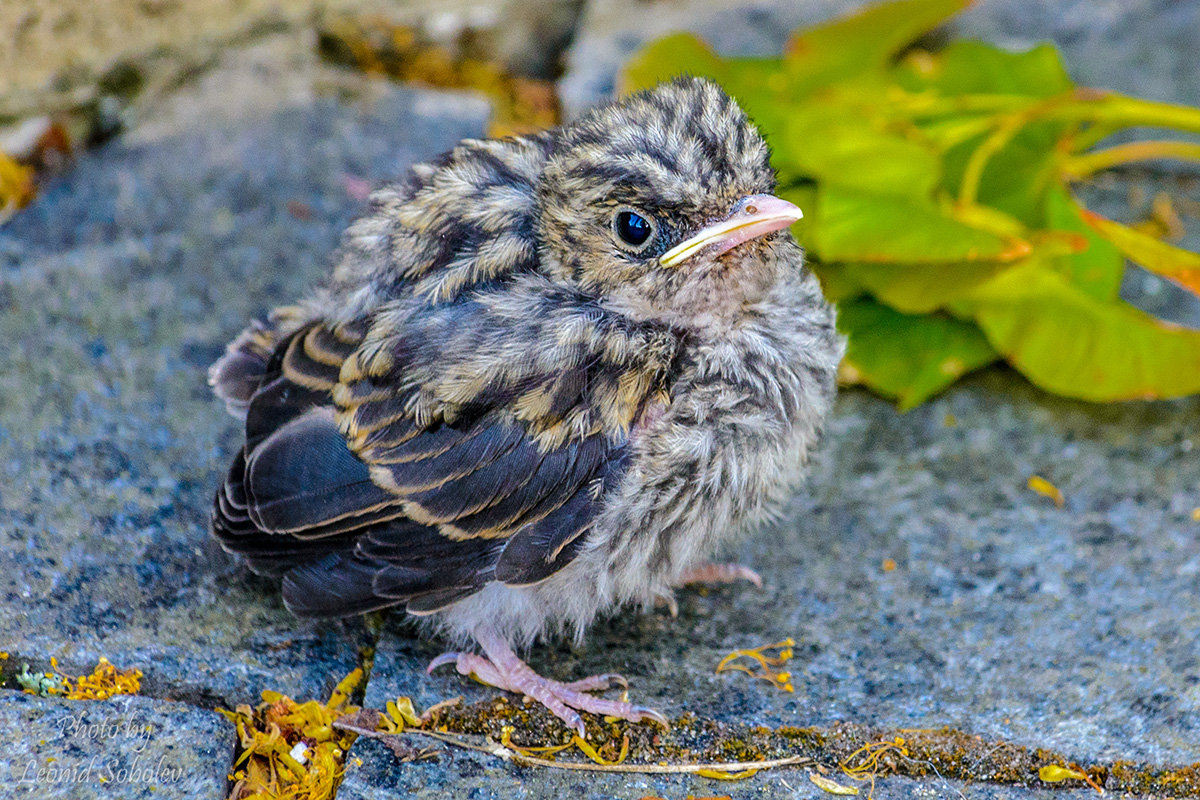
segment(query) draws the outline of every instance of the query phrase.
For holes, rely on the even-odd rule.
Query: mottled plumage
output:
[[[478,641],[490,659],[455,653],[459,668],[503,687],[526,691],[577,727],[572,707],[640,718],[650,712],[597,699],[533,675],[508,649],[565,626],[579,635],[599,611],[664,596],[724,541],[767,517],[797,481],[834,396],[834,374],[842,349],[829,308],[786,227],[800,212],[776,198],[767,145],[736,104],[711,82],[682,79],[595,110],[563,128],[529,137],[468,142],[372,195],[370,211],[349,228],[331,279],[309,299],[246,328],[211,372],[215,392],[246,421],[245,442],[215,500],[214,531],[228,550],[243,554],[254,570],[282,576],[285,601],[299,615],[338,617],[396,605],[429,619],[456,642]]]

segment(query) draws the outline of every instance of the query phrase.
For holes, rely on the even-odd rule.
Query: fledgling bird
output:
[[[767,145],[741,109],[714,82],[685,77],[601,107],[557,129],[526,137],[468,141],[372,195],[370,211],[348,229],[332,277],[309,298],[248,326],[211,370],[213,390],[245,421],[245,441],[216,496],[212,528],[226,549],[243,555],[256,572],[281,576],[286,605],[300,616],[347,616],[399,605],[460,647],[475,643],[483,652],[454,652],[435,659],[494,686],[531,696],[582,734],[579,710],[636,720],[662,718],[649,709],[588,694],[620,678],[605,674],[566,684],[537,675],[514,652],[543,635],[570,630],[578,638],[599,612],[664,597],[689,577],[753,574],[703,565],[719,545],[770,516],[798,480],[832,402],[842,346],[831,310],[788,229],[802,212],[777,196]]]

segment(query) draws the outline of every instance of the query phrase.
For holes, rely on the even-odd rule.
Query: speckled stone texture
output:
[[[181,703],[164,702],[142,697],[117,697],[106,701],[79,702],[7,692],[0,694],[0,729],[5,732],[5,746],[0,752],[0,796],[14,800],[97,800],[115,798],[134,800],[217,800],[225,795],[228,768],[237,737],[222,716]]]

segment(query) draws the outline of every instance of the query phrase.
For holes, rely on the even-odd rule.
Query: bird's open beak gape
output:
[[[746,196],[737,203],[727,218],[702,230],[664,253],[660,260],[661,265],[667,267],[677,266],[703,250],[707,250],[714,257],[719,255],[744,242],[788,227],[804,216],[801,209],[790,202],[768,194]]]

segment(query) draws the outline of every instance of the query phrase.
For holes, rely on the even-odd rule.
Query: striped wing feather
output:
[[[624,471],[625,440],[597,430],[547,446],[510,409],[514,394],[488,388],[449,416],[419,420],[412,410],[419,387],[406,385],[403,364],[390,363],[389,376],[367,380],[345,365],[363,346],[365,326],[329,326],[318,320],[280,336],[267,357],[262,343],[273,333],[269,326],[255,325],[249,354],[234,346],[213,371],[219,394],[246,411],[246,444],[233,463],[214,503],[214,529],[227,550],[243,554],[255,571],[284,576],[284,597],[295,613],[312,616],[340,616],[403,603],[414,613],[429,613],[475,591],[493,579],[522,585],[543,580],[575,557],[606,493]],[[566,370],[559,394],[577,394],[589,378]]]

